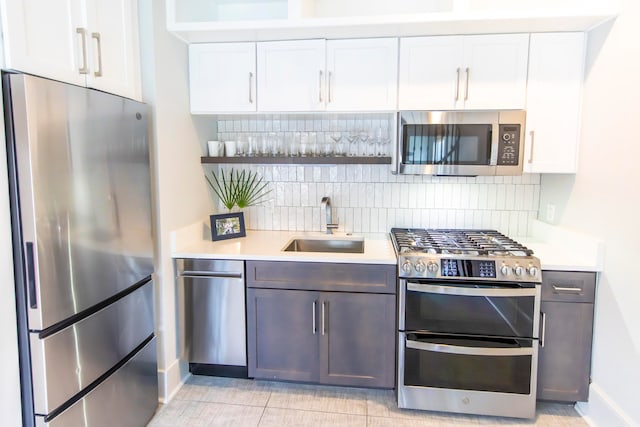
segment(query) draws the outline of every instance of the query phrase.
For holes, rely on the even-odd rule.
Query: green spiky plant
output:
[[[262,201],[271,190],[264,191],[268,185],[256,172],[244,171],[239,172],[232,169],[227,176],[223,170],[220,171],[220,180],[212,171],[213,180],[206,175],[205,176],[209,184],[222,203],[229,211],[236,205],[241,209],[257,204]]]

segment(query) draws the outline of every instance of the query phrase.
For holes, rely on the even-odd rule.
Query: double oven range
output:
[[[486,230],[394,229],[391,235],[398,257],[399,283],[398,384],[397,389],[398,406],[404,408],[529,418],[535,417],[541,273],[539,261],[530,250],[496,231]]]

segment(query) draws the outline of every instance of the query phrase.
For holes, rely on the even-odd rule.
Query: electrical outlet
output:
[[[554,204],[548,203],[546,207],[546,221],[552,224],[555,220],[555,208],[556,208]]]

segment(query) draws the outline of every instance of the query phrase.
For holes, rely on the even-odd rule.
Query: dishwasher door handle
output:
[[[232,278],[243,279],[243,273],[229,272],[204,272],[188,271],[184,271],[186,272],[179,273],[179,277],[200,279],[201,278]]]

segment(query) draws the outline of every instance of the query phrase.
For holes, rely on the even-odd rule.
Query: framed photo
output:
[[[241,237],[246,237],[246,232],[243,212],[235,212],[237,213],[219,214],[210,215],[212,238],[213,241],[223,240]]]

